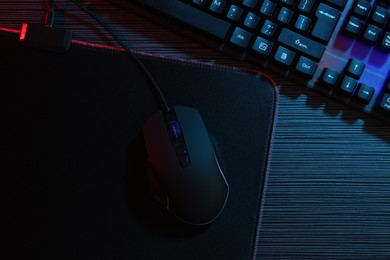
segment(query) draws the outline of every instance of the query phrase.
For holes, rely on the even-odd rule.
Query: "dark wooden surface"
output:
[[[274,74],[270,73],[281,86],[279,110],[274,141],[267,192],[257,242],[257,259],[390,259],[390,126],[296,84],[289,82]],[[90,0],[84,5],[102,18],[132,49],[185,59],[194,59],[212,63],[233,65],[245,68],[255,68],[249,64],[231,59],[136,15],[122,10],[102,0]],[[69,1],[54,1],[59,11],[54,25],[74,30],[74,39],[119,46],[107,32],[95,21]],[[19,0],[8,1],[0,0],[0,26],[19,30],[22,22],[41,22],[49,1]]]

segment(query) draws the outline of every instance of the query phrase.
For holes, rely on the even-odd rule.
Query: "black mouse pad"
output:
[[[193,107],[199,110],[215,146],[223,170],[230,187],[230,193],[225,209],[213,223],[204,227],[192,227],[178,222],[155,202],[150,195],[145,174],[145,151],[141,131],[146,120],[159,109],[142,75],[124,53],[101,48],[89,48],[75,43],[65,55],[21,47],[17,35],[1,33],[0,38],[1,69],[0,86],[1,129],[0,148],[3,203],[2,215],[5,228],[2,234],[16,259],[113,259],[248,259],[254,258],[257,233],[260,223],[262,200],[264,196],[277,103],[277,89],[265,75],[232,68],[145,55],[138,55],[160,86],[169,104]]]

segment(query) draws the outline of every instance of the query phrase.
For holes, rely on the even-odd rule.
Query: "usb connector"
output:
[[[28,24],[24,23],[21,30],[20,37],[20,41],[22,45],[35,48],[56,52],[65,52],[69,50],[71,44],[72,36],[72,32],[73,31],[61,28],[56,28],[44,25],[38,24]]]

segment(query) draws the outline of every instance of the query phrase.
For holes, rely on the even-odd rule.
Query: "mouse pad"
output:
[[[141,73],[123,52],[74,44],[67,53],[59,54],[19,46],[17,34],[1,33],[0,38],[1,68],[0,87],[1,127],[0,148],[3,203],[3,235],[12,254],[25,259],[250,259],[254,257],[264,195],[277,105],[278,90],[265,75],[226,67],[140,54],[138,55],[160,86],[169,104],[193,107],[199,110],[216,148],[222,169],[230,186],[230,193],[225,209],[213,223],[203,227],[181,224],[157,204],[150,194],[145,173],[146,154],[141,131],[146,120],[158,110],[154,97]]]

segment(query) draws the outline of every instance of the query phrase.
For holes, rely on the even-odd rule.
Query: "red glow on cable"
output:
[[[15,33],[20,33],[20,30],[14,29],[3,27],[0,26],[0,31],[8,32]]]
[[[26,32],[28,25],[27,23],[23,23],[22,26],[20,33],[20,38],[19,36],[20,41],[24,40],[25,38]]]
[[[87,42],[73,39],[72,42],[73,43],[82,45],[92,47],[102,48],[109,49],[113,51],[120,51],[125,52],[126,50],[122,48],[118,47],[109,46],[100,44]]]

